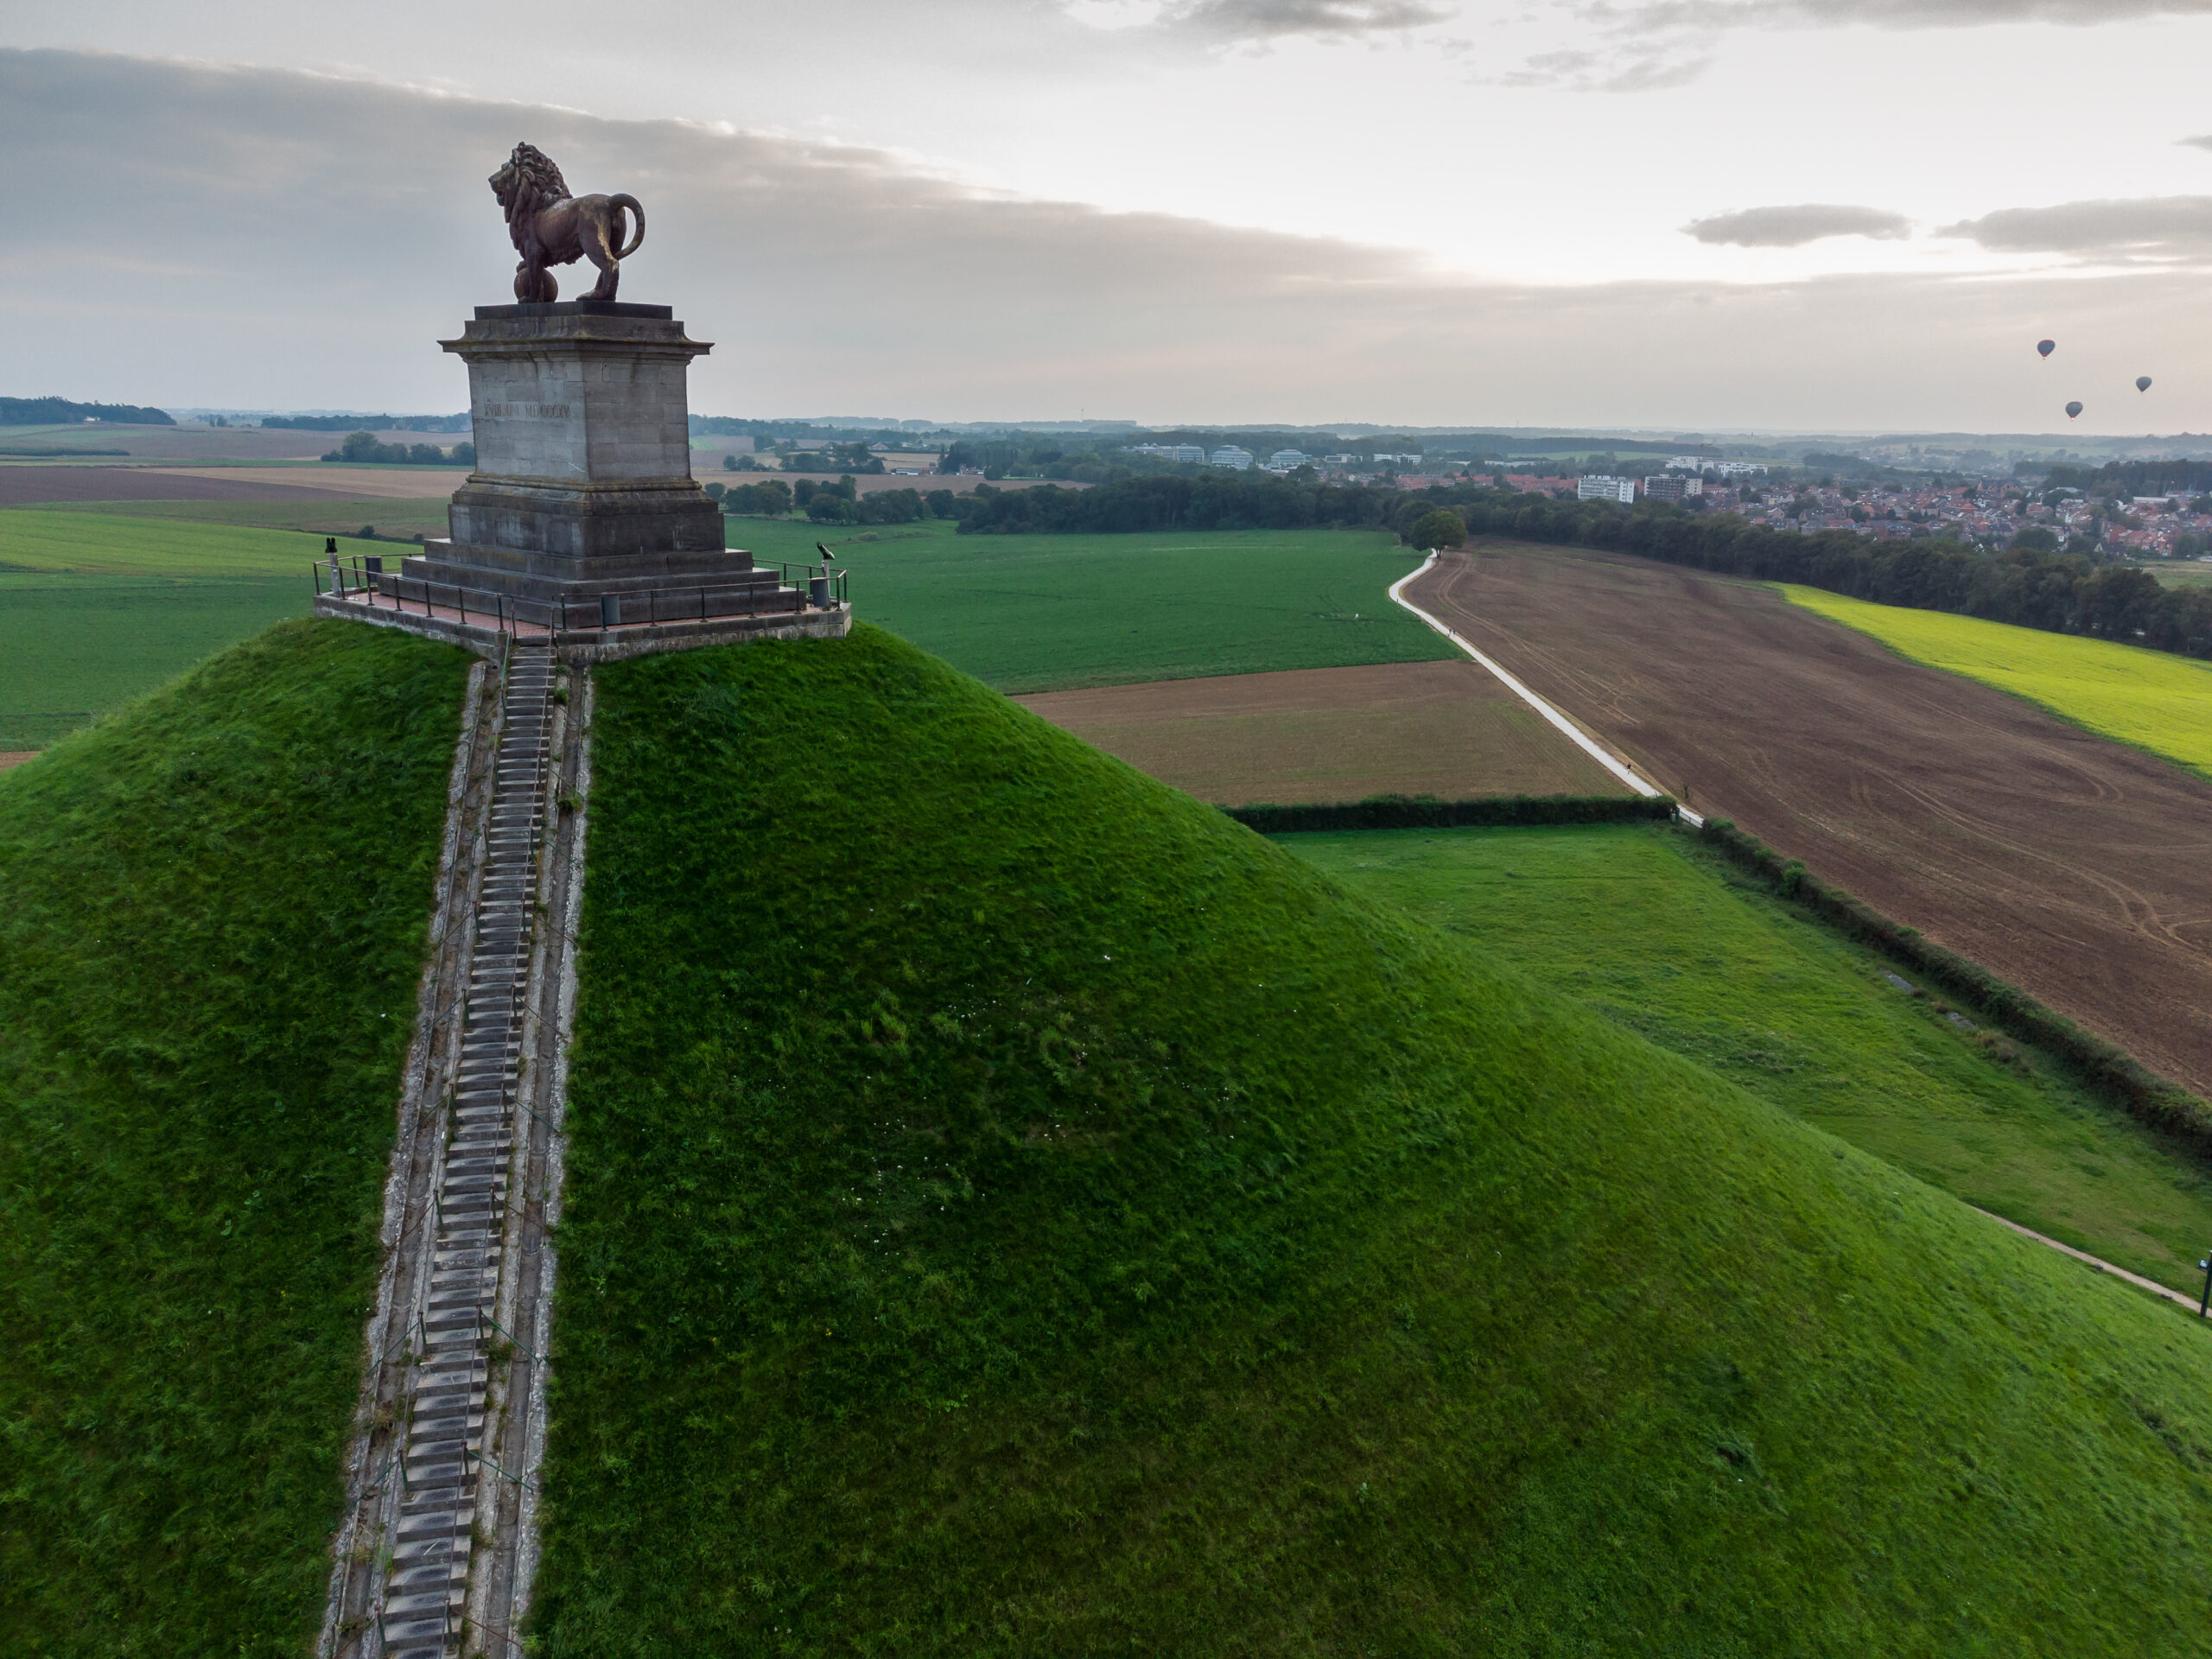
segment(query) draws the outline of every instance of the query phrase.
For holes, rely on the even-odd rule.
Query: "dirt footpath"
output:
[[[2198,1092],[2212,1094],[2212,781],[2072,726],[1990,687],[1903,660],[1873,640],[1789,604],[1770,590],[1618,556],[1494,544],[1446,556],[1408,593],[1699,810],[1732,818],[1815,872],[2018,985]]]
[[[1491,795],[1619,794],[1627,792],[1485,671],[1467,661],[1438,661],[1219,677],[1032,695],[1016,701],[1154,777],[1209,802],[1229,805],[1351,801],[1383,792],[1450,798]]]

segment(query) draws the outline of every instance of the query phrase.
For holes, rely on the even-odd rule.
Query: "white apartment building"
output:
[[[1287,472],[1301,465],[1309,464],[1312,458],[1302,452],[1293,448],[1282,448],[1272,454],[1265,465],[1268,471]]]
[[[1636,499],[1637,486],[1637,480],[1604,475],[1590,475],[1578,479],[1578,500],[1606,499],[1632,505]]]
[[[1208,458],[1203,446],[1188,444],[1179,445],[1165,445],[1152,443],[1142,443],[1132,447],[1130,453],[1145,454],[1179,463],[1204,464]]]
[[[1252,453],[1235,445],[1227,445],[1217,449],[1207,458],[1210,465],[1216,467],[1241,471],[1247,470],[1252,466],[1254,460]]]

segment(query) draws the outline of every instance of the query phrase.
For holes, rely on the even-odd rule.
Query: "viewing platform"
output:
[[[650,653],[770,639],[840,638],[849,631],[852,616],[846,572],[817,565],[777,564],[718,573],[709,585],[605,594],[586,600],[536,599],[384,570],[377,556],[332,556],[313,566],[315,614],[351,620],[448,641],[486,656],[497,657],[503,639],[550,645],[559,660],[574,664],[612,661]]]

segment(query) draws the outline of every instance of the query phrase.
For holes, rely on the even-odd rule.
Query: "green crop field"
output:
[[[730,518],[728,538],[767,561],[811,558],[817,540],[827,541],[851,569],[855,612],[1008,694],[1279,670],[1448,658],[1452,648],[1387,598],[1387,588],[1421,563],[1385,532],[1332,530],[1077,536],[957,536],[945,521],[849,533],[802,522]]]
[[[323,552],[323,536],[227,524],[86,510],[92,503],[73,506],[0,509],[0,571],[62,572],[158,578],[289,576],[306,588],[308,566]],[[390,550],[340,544],[344,553]]]
[[[341,1452],[355,1402],[400,1071],[412,1027],[467,658],[448,648],[340,622],[285,624],[0,779],[0,1652],[23,1656],[297,1655],[309,1649],[320,1618],[342,1489]]]
[[[305,616],[309,607],[308,565],[323,548],[322,537],[213,523],[92,512],[66,509],[0,509],[0,750],[41,747],[162,684],[201,659],[285,618]],[[395,551],[388,547],[340,539],[342,552]]]
[[[137,577],[0,573],[0,750],[38,749],[166,683],[196,662],[281,620],[305,615],[309,607],[304,578],[239,577],[165,582]]]
[[[182,524],[244,526],[301,532],[311,537],[348,536],[367,525],[381,537],[410,540],[418,532],[443,537],[448,529],[449,497],[348,497],[332,495],[276,501],[122,501],[50,504],[35,508],[0,509],[0,512],[74,513]]]
[[[2024,698],[2084,728],[2165,756],[2198,771],[2212,772],[2212,665],[2147,649],[1923,610],[1878,605],[1794,584],[1782,585],[1791,601],[1871,635],[1907,658],[1971,677]]]
[[[1948,1196],[1534,982],[1498,944],[1450,936],[1346,890],[1300,858],[1123,766],[874,628],[850,638],[643,658],[601,670],[536,1636],[550,1653],[1173,1654],[2158,1655],[2212,1652],[2212,1331],[1977,1217]]]
[[[1900,992],[1885,962],[1756,887],[1685,836],[1663,825],[1554,829],[1386,831],[1282,836],[1283,843],[1351,887],[1480,944],[1611,1020],[1735,1081],[1750,1092],[1972,1203],[2181,1290],[2202,1285],[2194,1264],[2212,1238],[2212,1167],[2082,1089],[2049,1059],[2000,1038],[1960,1027],[1935,1001]]]

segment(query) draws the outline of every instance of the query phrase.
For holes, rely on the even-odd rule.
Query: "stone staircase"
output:
[[[502,1477],[485,1462],[485,1428],[493,1344],[501,1338],[493,1319],[505,1253],[515,1115],[551,755],[554,667],[549,648],[515,646],[509,659],[466,1004],[466,1024],[454,1087],[452,1130],[433,1181],[431,1270],[407,1339],[415,1356],[404,1444],[395,1459],[403,1491],[377,1626],[382,1654],[417,1659],[460,1654],[481,1479]]]

